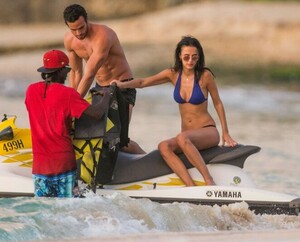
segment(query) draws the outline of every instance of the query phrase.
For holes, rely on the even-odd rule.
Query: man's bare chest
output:
[[[93,48],[89,45],[87,44],[79,43],[75,45],[74,44],[72,48],[76,54],[78,56],[83,59],[88,60],[90,56],[91,56],[93,52]]]

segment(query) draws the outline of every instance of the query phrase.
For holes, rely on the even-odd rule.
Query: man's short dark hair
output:
[[[63,15],[64,15],[64,19],[65,23],[70,22],[72,23],[79,19],[80,16],[84,16],[83,17],[87,23],[87,14],[86,10],[80,5],[78,4],[72,4],[65,8]]]

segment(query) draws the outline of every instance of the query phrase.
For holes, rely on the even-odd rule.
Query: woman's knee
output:
[[[190,143],[190,139],[188,137],[185,133],[181,133],[176,136],[176,141],[178,145],[178,146],[182,148],[183,147],[188,143]]]
[[[164,153],[170,150],[170,146],[168,142],[167,141],[163,141],[159,143],[158,146],[158,150],[162,153],[163,152]]]
[[[163,141],[158,144],[158,149],[161,155],[164,160],[168,160],[167,158],[167,156],[168,158],[171,153],[172,152],[170,144],[166,141]]]

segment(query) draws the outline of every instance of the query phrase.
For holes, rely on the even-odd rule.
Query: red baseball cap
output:
[[[67,65],[69,65],[69,60],[66,54],[63,52],[59,50],[50,50],[44,54],[43,59],[44,66],[41,67],[37,69],[38,72],[47,73],[51,73],[56,71],[62,68],[66,67],[67,68],[71,68]]]

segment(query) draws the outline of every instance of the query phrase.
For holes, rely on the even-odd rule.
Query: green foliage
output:
[[[272,67],[269,72],[270,78],[276,82],[286,81],[288,83],[299,83],[300,85],[300,67],[298,66],[280,66],[276,67],[276,65],[273,69]]]
[[[294,65],[285,65],[273,64],[266,66],[242,66],[244,67],[237,66],[211,65],[212,68],[217,77],[218,83],[231,85],[234,84],[255,84],[270,85],[276,88],[292,89],[296,90],[300,90],[300,66]]]

